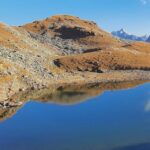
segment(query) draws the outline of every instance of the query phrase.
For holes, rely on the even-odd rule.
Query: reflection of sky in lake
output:
[[[62,106],[50,104],[46,104],[31,102],[27,103],[16,115],[4,122],[0,124],[0,150],[51,150],[103,150],[108,149],[127,150],[131,150],[129,146],[141,144],[146,143],[150,143],[150,94],[149,96],[150,88],[150,84],[146,84],[129,90],[111,91],[106,92],[102,95],[80,104],[69,106]],[[149,150],[150,146],[146,149],[146,145],[144,150]],[[125,149],[118,147],[123,147],[128,147]]]

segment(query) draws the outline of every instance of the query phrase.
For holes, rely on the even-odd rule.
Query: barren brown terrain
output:
[[[13,97],[18,94],[29,90],[37,90],[46,88],[53,84],[62,85],[60,84],[82,83],[115,82],[141,80],[150,80],[150,44],[142,42],[131,42],[123,41],[113,37],[112,35],[102,30],[92,21],[81,20],[80,18],[66,15],[60,15],[51,17],[38,21],[17,27],[18,26],[11,26],[1,23],[0,24],[0,96],[1,106],[3,107],[5,103],[15,101]],[[16,103],[9,103],[13,106]]]

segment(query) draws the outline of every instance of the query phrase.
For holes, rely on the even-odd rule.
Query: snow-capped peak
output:
[[[147,35],[142,36],[138,36],[126,33],[123,28],[118,31],[116,31],[112,32],[112,35],[116,37],[120,37],[118,38],[128,40],[137,41],[147,41],[148,38],[149,40],[149,36]]]

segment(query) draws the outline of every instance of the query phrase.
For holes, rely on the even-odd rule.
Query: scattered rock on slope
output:
[[[63,15],[61,16],[55,16],[48,18],[44,20],[38,21],[22,26],[22,28],[23,28],[29,32],[33,38],[43,43],[53,45],[63,54],[67,55],[70,54],[77,54],[81,53],[88,52],[98,51],[111,45],[121,45],[121,41],[118,40],[114,38],[109,34],[100,29],[94,22],[87,21],[81,20],[77,17]]]
[[[37,21],[18,27],[14,27],[0,23],[0,87],[0,101],[6,101],[16,94],[22,91],[40,89],[54,83],[75,82],[73,81],[81,82],[88,82],[89,78],[96,81],[96,78],[100,78],[101,73],[119,70],[139,70],[150,71],[150,44],[142,42],[125,42],[115,38],[101,29],[93,22],[82,20],[77,17],[62,15],[58,16],[54,16],[41,21]],[[126,78],[121,74],[118,80],[123,80]],[[114,80],[117,80],[119,76],[113,77]],[[136,79],[142,76],[137,74]],[[69,76],[72,80],[72,81],[68,80]],[[111,75],[107,76],[107,80]],[[94,71],[94,74],[89,73]]]

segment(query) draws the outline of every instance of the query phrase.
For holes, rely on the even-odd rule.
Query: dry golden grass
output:
[[[142,70],[150,70],[150,55],[143,53],[138,53],[124,49],[123,49],[112,50],[114,51],[109,50],[105,51],[105,50],[97,52],[83,54],[68,56],[57,59],[55,62],[58,66],[59,67],[66,70],[67,71],[74,71],[72,70],[81,71],[86,71],[97,72],[98,70],[104,72],[102,71],[113,70],[133,70],[137,69]]]
[[[62,15],[60,16],[55,16],[44,20],[38,21],[19,27],[12,27],[4,24],[0,24],[0,48],[1,52],[0,61],[0,82],[1,84],[0,89],[2,92],[2,87],[6,87],[7,92],[11,85],[11,91],[13,91],[10,95],[2,94],[0,96],[4,98],[9,98],[14,94],[18,93],[19,88],[26,89],[35,87],[39,87],[46,86],[52,83],[59,83],[57,84],[66,83],[81,82],[86,83],[86,82],[118,80],[119,81],[126,80],[132,76],[132,78],[138,79],[142,78],[142,74],[138,76],[137,73],[120,73],[116,72],[112,74],[96,73],[101,72],[121,70],[150,70],[150,44],[142,42],[128,42],[122,41],[113,37],[108,33],[99,28],[95,23],[83,20],[81,20],[77,17]],[[59,31],[60,27],[64,26],[70,29],[79,28],[77,31],[79,32],[81,31],[84,36],[77,38],[73,38],[69,41],[73,41],[69,44],[68,39],[64,39],[61,37]],[[67,50],[71,52],[70,44],[72,48],[76,45],[76,52],[74,53],[66,53],[67,56],[62,55],[61,47],[60,49],[56,44],[65,46],[68,44]],[[58,38],[60,39],[55,41],[56,45],[51,42],[46,42],[52,39],[54,40]],[[50,28],[51,24],[55,29],[53,30]],[[78,49],[80,50],[82,54],[78,53]],[[91,33],[93,34],[83,34],[85,33]],[[12,86],[12,82],[14,82],[14,86]],[[32,38],[34,34],[35,38]],[[45,35],[42,37],[43,33]],[[39,35],[41,37],[38,39]],[[67,79],[72,79],[72,81]],[[54,59],[55,65],[53,62]],[[40,41],[39,39],[43,39]],[[90,72],[94,72],[93,74]]]

